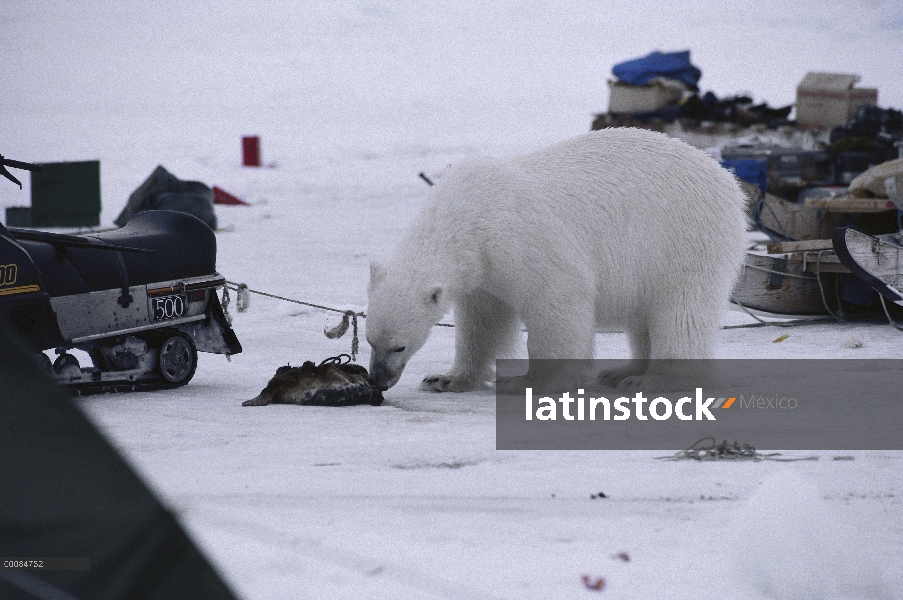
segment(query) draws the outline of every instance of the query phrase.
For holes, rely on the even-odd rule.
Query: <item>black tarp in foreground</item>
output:
[[[47,598],[94,600],[161,599],[180,598],[230,600],[235,597],[176,521],[65,394],[48,379],[0,326],[0,558],[73,558],[75,563],[90,559],[89,569],[47,570],[0,569],[0,597],[9,600]]]

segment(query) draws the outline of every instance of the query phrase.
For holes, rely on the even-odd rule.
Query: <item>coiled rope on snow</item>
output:
[[[818,456],[814,456],[794,458],[777,458],[782,455],[778,453],[761,454],[750,444],[740,444],[736,442],[729,443],[725,440],[719,444],[714,437],[703,437],[687,449],[679,451],[672,456],[656,457],[661,460],[682,460],[689,459],[699,461],[732,460],[747,460],[756,461],[769,460],[781,462],[792,462],[810,460],[818,460]]]

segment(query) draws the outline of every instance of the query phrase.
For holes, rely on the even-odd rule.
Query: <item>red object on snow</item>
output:
[[[260,153],[260,141],[259,136],[242,136],[242,147],[243,165],[246,166],[257,167],[261,166]]]
[[[602,591],[605,586],[605,578],[598,578],[594,581],[587,575],[583,575],[582,580],[585,586],[589,589],[597,591]]]
[[[249,203],[235,196],[216,186],[213,187],[214,199],[214,204],[235,205],[244,205],[248,207]]]

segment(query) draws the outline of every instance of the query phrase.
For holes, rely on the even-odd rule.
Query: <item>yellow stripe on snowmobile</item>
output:
[[[4,289],[0,289],[0,296],[28,293],[34,292],[38,292],[42,289],[37,285],[27,285]]]

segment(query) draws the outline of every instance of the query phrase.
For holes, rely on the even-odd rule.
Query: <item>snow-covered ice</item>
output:
[[[688,49],[703,72],[702,87],[724,95],[745,90],[775,106],[793,102],[796,85],[810,69],[860,73],[863,86],[878,87],[880,105],[903,107],[903,13],[898,2],[876,0],[675,2],[412,2],[367,1],[65,2],[4,0],[0,12],[0,154],[26,162],[101,159],[103,224],[110,225],[131,192],[159,163],[179,177],[219,186],[253,203],[251,207],[219,207],[218,269],[225,277],[271,293],[342,308],[364,309],[369,260],[388,253],[428,192],[418,172],[437,177],[448,164],[467,155],[505,156],[528,151],[588,131],[593,113],[605,111],[611,65],[656,50]],[[349,337],[328,341],[321,332],[337,318],[320,310],[253,296],[249,312],[236,315],[234,326],[245,351],[231,360],[204,354],[189,386],[173,391],[90,397],[78,403],[170,507],[241,598],[697,598],[903,598],[903,452],[789,452],[801,462],[688,463],[656,460],[656,452],[496,452],[492,392],[437,396],[417,391],[418,376],[446,368],[453,357],[453,329],[437,328],[382,406],[338,409],[286,406],[243,408],[281,364],[323,359],[349,350]],[[903,335],[886,324],[823,324],[784,329],[724,329],[719,344],[720,357],[897,358]],[[242,134],[260,134],[265,169],[240,167]],[[627,357],[626,341],[619,333],[599,333],[596,343],[599,356]],[[27,189],[0,185],[0,207],[28,204]],[[607,581],[599,592],[585,588],[581,576]],[[752,321],[735,310],[726,324]]]

